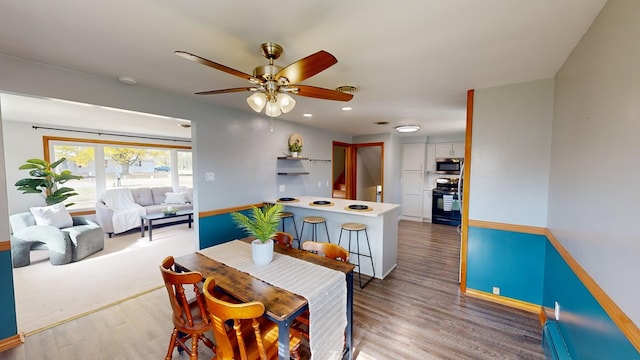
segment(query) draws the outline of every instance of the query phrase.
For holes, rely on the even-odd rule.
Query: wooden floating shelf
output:
[[[281,175],[307,175],[310,173],[308,172],[279,172],[276,174]]]
[[[282,156],[284,157],[277,157],[277,159],[282,160],[309,160],[309,158],[301,157],[286,157]]]

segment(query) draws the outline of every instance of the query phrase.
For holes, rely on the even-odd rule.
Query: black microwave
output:
[[[463,163],[463,158],[437,158],[436,161],[436,173],[441,174],[460,175],[462,169]]]

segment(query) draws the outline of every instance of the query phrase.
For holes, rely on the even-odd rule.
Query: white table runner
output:
[[[324,360],[341,358],[344,342],[344,335],[347,322],[346,315],[346,285],[344,273],[298,259],[290,256],[274,253],[273,261],[269,264],[260,266],[253,263],[251,252],[251,245],[243,241],[236,240],[200,250],[200,254],[249,274],[268,283],[307,298],[310,315],[310,323],[309,334],[312,359]]]

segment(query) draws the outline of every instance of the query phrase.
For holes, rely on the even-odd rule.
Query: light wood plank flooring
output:
[[[354,340],[355,358],[359,360],[436,359],[544,359],[540,344],[541,330],[537,315],[461,295],[457,283],[458,271],[459,237],[454,227],[400,221],[398,267],[383,281],[375,279],[361,291],[356,282],[354,314],[355,327]],[[172,327],[170,309],[164,288],[27,337],[25,345],[0,353],[0,360],[47,359],[164,359]],[[201,346],[200,359],[210,359],[212,354]],[[179,355],[175,351],[173,359],[188,359],[185,354]]]

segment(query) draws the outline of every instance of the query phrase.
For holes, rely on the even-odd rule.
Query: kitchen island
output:
[[[293,212],[298,231],[302,230],[303,218],[307,216],[320,216],[325,218],[331,243],[338,243],[341,228],[341,224],[349,222],[361,223],[367,226],[367,231],[371,248],[376,278],[383,279],[396,266],[397,254],[398,221],[400,214],[400,206],[395,204],[309,196],[297,196],[299,197],[280,198],[275,201],[285,206],[285,211]],[[373,274],[370,259],[360,256],[361,273],[370,276]],[[360,254],[367,254],[366,236],[361,232],[359,238]],[[304,234],[300,233],[302,242],[311,239],[312,225],[306,224],[304,228]],[[317,225],[318,241],[327,241],[323,225]],[[349,232],[344,230],[340,244],[347,249]],[[351,251],[357,251],[355,231],[352,235]],[[350,262],[355,264],[357,260],[357,255],[351,255]],[[287,226],[287,232],[294,232]],[[355,209],[349,207],[356,204]]]

